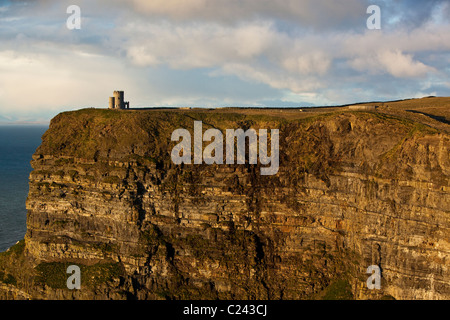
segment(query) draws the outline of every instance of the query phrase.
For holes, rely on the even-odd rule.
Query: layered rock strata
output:
[[[321,298],[332,284],[341,279],[348,284],[348,297],[357,299],[378,298],[388,295],[398,299],[450,299],[449,245],[450,231],[450,135],[407,120],[372,112],[340,112],[295,120],[266,115],[244,116],[238,114],[202,111],[128,111],[82,110],[58,115],[52,122],[33,158],[27,207],[28,215],[24,251],[36,270],[23,296],[40,298],[187,299],[298,299]],[[193,131],[193,120],[202,120],[205,128],[280,129],[280,169],[274,176],[260,176],[260,165],[173,165],[169,154],[175,143],[170,140],[171,132],[179,127]],[[45,266],[59,264],[90,266],[108,264],[118,266],[120,271],[100,284],[73,291],[50,284],[50,275],[42,275]],[[366,268],[377,264],[382,270],[381,290],[368,290]]]

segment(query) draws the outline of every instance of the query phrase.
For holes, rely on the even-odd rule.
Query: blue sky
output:
[[[113,90],[123,90],[132,107],[175,106],[219,107],[224,106],[295,106],[344,104],[361,101],[386,100],[421,97],[430,95],[450,96],[450,0],[396,0],[392,1],[372,0],[171,0],[96,0],[68,0],[0,1],[0,122],[45,122],[61,111],[90,107],[106,107]],[[381,8],[381,30],[370,30],[366,28],[367,8],[372,3]],[[66,27],[67,7],[74,4],[81,8],[81,30],[70,30]]]

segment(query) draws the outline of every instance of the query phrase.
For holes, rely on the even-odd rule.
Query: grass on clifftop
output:
[[[56,289],[67,289],[67,280],[70,275],[66,273],[67,269],[70,265],[76,265],[80,267],[81,277],[81,287],[85,286],[92,288],[112,280],[121,276],[124,273],[119,263],[98,263],[90,266],[67,262],[44,262],[36,266],[37,275],[35,281],[37,284],[44,285],[44,284]]]

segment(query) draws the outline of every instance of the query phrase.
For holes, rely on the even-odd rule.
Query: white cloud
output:
[[[287,89],[296,94],[307,94],[325,86],[317,78],[311,77],[306,78],[296,75],[291,75],[281,72],[277,69],[264,68],[263,66],[256,67],[246,64],[232,63],[224,65],[221,70],[210,74],[217,76],[229,74],[230,75],[234,75],[243,80],[263,83],[268,85],[273,88],[280,89]]]
[[[127,47],[127,56],[137,65],[142,67],[147,66],[154,67],[160,65],[167,65],[171,68],[184,70],[200,68],[211,68],[216,70],[210,74],[216,76],[233,75],[247,81],[263,83],[277,89],[289,89],[298,94],[306,89],[308,92],[323,86],[318,77],[326,75],[332,63],[332,56],[325,52],[319,38],[311,38],[306,41],[294,38],[276,30],[272,23],[256,21],[255,22],[231,26],[207,23],[182,26],[166,22],[162,24],[145,24],[133,22],[126,25],[123,30],[124,35],[130,35]]]
[[[51,54],[46,53],[11,51],[13,50],[0,51],[0,85],[2,89],[0,93],[0,104],[3,108],[2,113],[7,113],[6,108],[15,113],[24,113],[39,110],[55,110],[73,107],[83,107],[95,105],[107,105],[107,96],[114,87],[131,87],[138,84],[133,79],[127,78],[124,68],[113,59],[103,56],[96,56],[88,53],[78,52],[72,52],[55,48]]]
[[[318,51],[316,52],[308,52],[302,55],[292,55],[288,57],[282,61],[282,65],[286,70],[303,75],[325,75],[329,69],[331,63],[331,59],[328,55],[323,52]]]
[[[427,66],[419,61],[414,61],[412,55],[407,54],[403,54],[400,50],[393,51],[386,51],[378,53],[378,59],[390,74],[396,77],[405,77],[403,78],[420,77],[425,75],[430,72],[435,70],[431,67]]]
[[[412,55],[403,53],[399,50],[383,50],[368,56],[361,56],[353,59],[349,63],[353,68],[361,72],[368,71],[373,74],[385,73],[386,72],[395,77],[402,78],[413,78],[425,76],[427,73],[436,71],[435,69],[422,63],[422,62],[414,60]]]
[[[231,60],[249,61],[264,53],[275,39],[276,35],[270,23],[245,24],[237,27],[222,26],[215,24],[207,24],[187,26],[180,26],[172,24],[141,24],[129,23],[122,32],[130,36],[127,46],[127,56],[138,65],[148,65],[153,66],[164,62],[174,68],[181,69],[214,67]]]
[[[394,33],[368,32],[362,34],[343,32],[314,32],[304,36],[290,35],[277,29],[273,23],[257,20],[233,26],[209,23],[182,24],[166,22],[160,24],[135,22],[125,25],[122,31],[124,35],[129,35],[127,55],[135,64],[142,66],[155,66],[164,64],[174,69],[182,69],[211,68],[216,70],[211,75],[234,75],[243,80],[267,84],[273,88],[290,90],[295,93],[308,92],[322,88],[338,79],[342,81],[346,74],[335,74],[335,61],[346,61],[351,68],[343,71],[349,73],[353,70],[366,74],[366,78],[372,75],[387,74],[396,78],[416,78],[425,76],[436,69],[414,58],[416,52],[450,49],[450,44],[442,43],[449,36],[445,35],[435,35],[436,31],[442,32],[448,30],[448,26],[425,30],[400,30]],[[416,38],[420,43],[416,44]]]

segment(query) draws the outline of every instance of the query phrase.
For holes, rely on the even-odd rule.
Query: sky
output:
[[[291,107],[337,105],[369,101],[383,101],[430,96],[450,96],[450,0],[183,0],[32,0],[0,0],[0,122],[47,122],[59,112],[89,107],[106,108],[113,90],[124,90],[131,107],[224,107],[228,106]],[[367,23],[374,11],[366,12],[370,4],[380,7],[380,29],[368,29]],[[72,4],[80,8],[80,29],[67,28],[67,20],[71,21],[73,12],[66,9]]]

